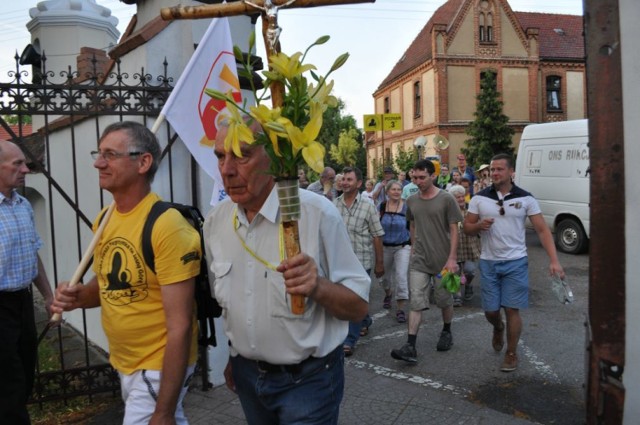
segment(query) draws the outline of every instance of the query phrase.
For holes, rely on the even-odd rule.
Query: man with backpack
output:
[[[118,122],[108,126],[101,137],[98,150],[92,153],[99,176],[100,187],[112,194],[116,206],[94,251],[93,271],[97,274],[86,284],[69,287],[67,282],[58,285],[52,311],[60,313],[78,308],[102,307],[102,322],[109,344],[110,362],[119,373],[125,409],[124,424],[159,423],[187,424],[182,407],[182,399],[186,393],[188,379],[193,372],[197,356],[194,305],[194,277],[200,273],[201,243],[199,235],[177,210],[169,209],[158,217],[153,225],[151,241],[153,266],[145,260],[142,233],[152,206],[161,199],[151,191],[151,184],[158,167],[160,148],[155,135],[143,125],[132,122]],[[102,213],[94,222],[94,232],[102,218]]]

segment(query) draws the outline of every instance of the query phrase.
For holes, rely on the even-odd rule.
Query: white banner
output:
[[[227,18],[213,19],[210,25],[174,88],[161,113],[168,120],[203,170],[215,180],[211,204],[214,205],[226,196],[217,164],[217,160],[213,152],[213,147],[218,128],[218,113],[226,108],[224,101],[212,99],[203,92],[207,88],[212,88],[225,93],[231,90],[235,101],[241,104],[241,96],[229,25]]]

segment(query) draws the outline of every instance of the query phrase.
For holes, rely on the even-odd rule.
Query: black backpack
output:
[[[170,208],[176,209],[194,228],[200,235],[202,255],[200,273],[195,278],[195,299],[197,308],[198,332],[198,344],[202,347],[217,345],[215,334],[214,318],[221,317],[222,309],[216,299],[212,297],[209,284],[207,263],[204,257],[205,249],[202,228],[204,221],[202,214],[196,207],[182,204],[163,201],[158,201],[152,207],[143,227],[142,236],[142,252],[145,263],[155,274],[155,258],[151,241],[152,230],[157,219]]]

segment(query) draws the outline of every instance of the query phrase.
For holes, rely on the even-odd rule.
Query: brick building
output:
[[[524,126],[531,123],[581,119],[586,117],[586,78],[582,16],[513,11],[506,0],[450,0],[439,7],[374,93],[375,114],[400,113],[403,117],[401,130],[368,132],[366,138],[368,168],[372,174],[374,161],[382,161],[394,156],[399,148],[412,149],[414,140],[423,135],[428,139],[423,155],[441,155],[443,162],[449,163],[461,149],[468,137],[464,130],[474,118],[481,76],[485,72],[494,72],[504,105],[503,111],[510,119],[509,124],[515,131],[513,143],[517,147]],[[448,149],[437,152],[432,139],[439,134],[444,136],[451,142]]]

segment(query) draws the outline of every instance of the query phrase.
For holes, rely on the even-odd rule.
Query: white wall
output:
[[[68,280],[72,275],[82,255],[76,247],[79,238],[83,250],[89,243],[92,236],[91,230],[83,223],[77,224],[75,212],[54,189],[50,197],[48,184],[43,175],[30,176],[27,181],[38,219],[39,231],[45,242],[43,259],[51,282]],[[70,129],[62,129],[49,135],[51,162],[50,173],[72,198],[76,198],[80,208],[92,222],[101,208],[98,180],[89,152],[96,149],[96,122],[92,119],[76,124],[72,139]],[[194,50],[194,43],[198,43],[208,26],[211,20],[184,20],[174,22],[161,33],[133,51],[122,57],[121,70],[131,76],[143,70],[154,77],[162,75],[164,71],[163,62],[166,57],[168,65],[167,73],[175,85]],[[168,200],[172,192],[176,202],[191,203],[191,156],[179,138],[172,147],[172,181],[169,177],[169,162],[166,158],[161,164],[153,184],[152,189]],[[223,372],[228,356],[228,344],[222,328],[222,323],[219,319],[216,324],[218,348],[210,350],[211,381],[217,385],[224,383]],[[87,337],[105,350],[109,347],[101,325],[99,309],[87,310]],[[248,46],[249,33],[253,28],[248,17],[230,18],[233,41],[245,51]],[[198,167],[198,206],[205,216],[210,207],[213,183],[210,178]],[[150,0],[139,4],[142,21],[151,19],[159,14],[160,7],[178,4],[178,0]],[[82,311],[66,313],[64,318],[77,329],[82,330]],[[163,124],[157,134],[162,147],[166,146],[168,139],[167,127]],[[119,116],[100,117],[99,129],[104,129],[110,122],[119,121]],[[53,276],[53,262],[51,254],[56,249],[57,276]],[[102,194],[105,206],[111,202],[110,195],[106,191]],[[74,177],[71,161],[75,161],[78,168]],[[55,243],[51,235],[51,229],[55,222]],[[153,118],[147,118],[147,127],[152,128]],[[133,120],[142,122],[142,117],[124,117]],[[137,81],[130,79],[126,84],[135,85]],[[75,70],[75,57],[73,63],[63,66],[71,65]],[[53,220],[50,219],[50,208],[53,212]],[[74,160],[73,149],[77,152]],[[155,79],[151,84],[159,84]]]
[[[640,12],[640,3],[636,0],[620,0],[620,27],[622,58],[622,78],[624,133],[625,187],[625,195],[626,271],[626,333],[624,382],[626,393],[624,420],[625,425],[637,424],[640,417],[640,334],[639,330],[640,312],[638,305],[640,298],[640,286],[636,278],[640,275],[640,264],[637,260],[637,256],[640,251],[640,222],[637,215],[640,210],[640,185],[635,184],[637,165],[640,161],[640,145],[637,138],[637,123],[640,111],[640,52],[635,45],[640,36],[640,30],[637,23]]]

